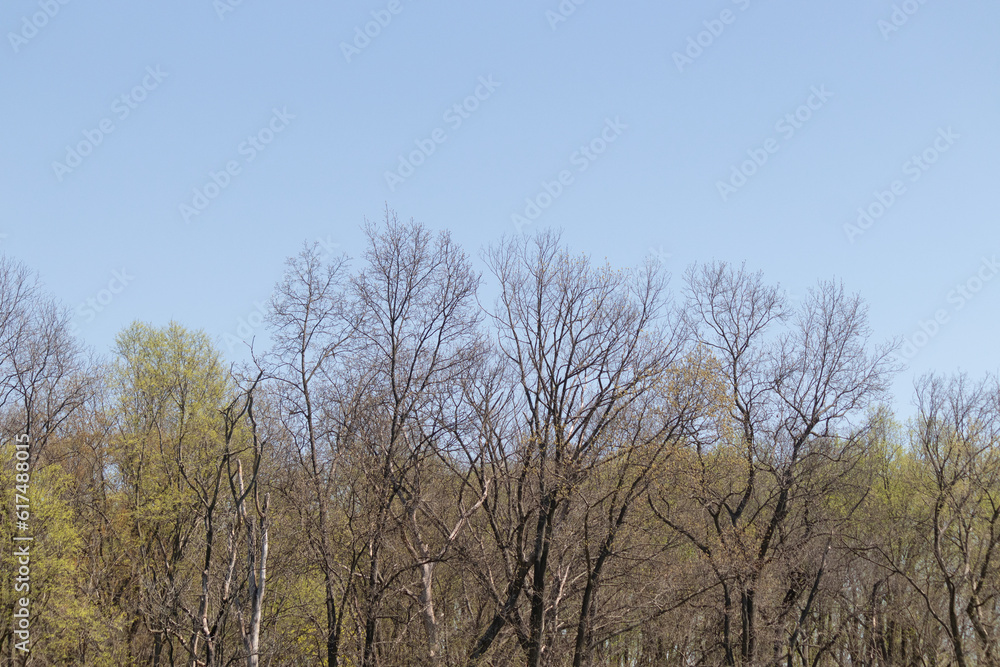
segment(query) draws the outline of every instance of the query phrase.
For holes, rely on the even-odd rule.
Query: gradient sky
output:
[[[472,255],[504,234],[519,233],[511,216],[532,213],[526,198],[547,206],[523,229],[559,226],[573,248],[617,265],[636,265],[650,252],[661,254],[676,279],[691,262],[718,259],[746,263],[799,296],[818,279],[837,278],[867,299],[876,338],[903,336],[919,345],[896,384],[897,405],[908,404],[914,376],[928,370],[982,372],[1000,369],[1000,275],[991,263],[1000,252],[997,206],[1000,142],[1000,5],[962,0],[782,2],[757,0],[669,3],[576,0],[512,3],[394,0],[349,3],[200,0],[175,4],[69,0],[13,0],[0,7],[0,249],[38,271],[51,292],[75,308],[78,333],[99,352],[107,352],[117,331],[134,319],[204,328],[233,359],[242,355],[232,344],[280,276],[283,261],[308,241],[321,239],[337,252],[360,255],[362,220],[380,218],[386,205],[433,228],[448,228]],[[400,183],[386,180],[419,145],[435,148]],[[881,216],[855,228],[861,207]],[[86,299],[103,299],[100,312],[86,306]]]

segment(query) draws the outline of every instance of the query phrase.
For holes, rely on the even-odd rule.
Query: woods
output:
[[[387,212],[384,222],[365,224],[367,247],[359,258],[331,257],[309,243],[287,261],[269,305],[267,346],[254,346],[248,363],[228,362],[207,334],[176,322],[161,326],[137,322],[121,332],[109,358],[97,358],[69,333],[70,312],[46,295],[31,271],[7,257],[0,264],[0,415],[3,495],[0,665],[282,665],[438,666],[842,665],[993,665],[1000,657],[1000,384],[996,375],[929,375],[916,382],[912,415],[893,414],[887,389],[898,367],[893,343],[873,340],[865,302],[835,281],[821,281],[794,305],[760,273],[722,262],[695,265],[673,278],[654,260],[633,269],[610,267],[569,249],[553,231],[503,239],[482,252],[483,276],[453,238]],[[30,655],[16,649],[15,535],[16,437],[30,438],[31,529]]]

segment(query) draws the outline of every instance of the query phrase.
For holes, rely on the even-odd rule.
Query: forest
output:
[[[865,301],[835,280],[820,280],[798,301],[745,265],[710,260],[670,274],[655,258],[636,268],[615,268],[569,248],[557,231],[501,238],[474,258],[445,233],[386,212],[385,219],[363,225],[367,244],[358,258],[334,257],[309,242],[286,262],[267,307],[265,345],[249,341],[244,361],[227,360],[211,335],[182,323],[132,323],[102,355],[71,334],[72,311],[49,294],[33,271],[9,256],[0,260],[0,486],[4,511],[0,531],[0,665],[394,666],[983,666],[1000,664],[1000,382],[994,373],[925,375],[914,381],[911,413],[896,414],[888,388],[902,369],[896,341],[874,341]]]

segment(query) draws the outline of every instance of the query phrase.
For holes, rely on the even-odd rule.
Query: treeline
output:
[[[885,405],[896,366],[892,345],[872,342],[864,302],[834,282],[821,282],[795,305],[759,274],[720,262],[690,267],[672,288],[657,263],[622,271],[569,252],[554,233],[508,239],[484,251],[485,277],[450,237],[388,214],[381,224],[366,224],[367,248],[354,264],[308,245],[288,262],[270,303],[268,349],[252,349],[250,364],[229,365],[209,336],[182,326],[135,323],[120,333],[110,359],[93,358],[69,333],[70,313],[44,293],[31,272],[9,258],[0,263],[0,411],[3,503],[0,662],[23,665],[401,665],[658,666],[729,665],[850,666],[996,665],[1000,659],[1000,460],[998,378],[924,377],[915,386],[915,414],[902,424]],[[30,593],[15,591],[17,537],[31,534]],[[30,528],[19,526],[14,489],[29,483]],[[29,597],[30,654],[18,650],[21,601]],[[30,466],[19,465],[16,440],[30,438]]]

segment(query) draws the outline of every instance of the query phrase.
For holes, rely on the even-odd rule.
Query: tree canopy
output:
[[[119,334],[109,360],[97,358],[70,334],[69,312],[46,294],[30,270],[9,258],[0,259],[0,480],[3,484],[1,665],[517,665],[540,666],[687,665],[993,665],[1000,659],[1000,384],[996,375],[930,374],[916,382],[913,416],[895,415],[888,406],[895,345],[873,340],[865,302],[835,281],[822,280],[797,304],[757,271],[719,261],[695,265],[675,280],[655,260],[629,270],[607,266],[568,249],[554,231],[502,239],[481,254],[497,299],[481,303],[484,279],[452,237],[386,211],[385,221],[365,224],[367,247],[359,258],[331,257],[310,243],[287,261],[267,310],[270,344],[241,365],[228,362],[208,334],[179,324],[132,323]],[[26,523],[31,525],[30,589],[15,589],[19,568]]]

